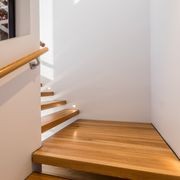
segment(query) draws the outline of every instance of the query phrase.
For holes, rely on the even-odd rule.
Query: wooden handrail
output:
[[[48,48],[46,47],[44,48],[42,48],[24,57],[19,59],[20,60],[17,60],[14,62],[2,68],[0,68],[0,79],[7,75],[8,74],[12,72],[26,64],[37,58],[48,51]]]

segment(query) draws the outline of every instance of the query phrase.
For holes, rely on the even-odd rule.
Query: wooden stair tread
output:
[[[48,175],[39,173],[38,173],[33,173],[27,178],[25,179],[28,180],[69,180],[64,178]]]
[[[43,102],[41,105],[41,110],[44,110],[56,107],[67,104],[67,101],[63,100],[61,101],[57,101]]]
[[[44,117],[42,117],[41,122],[41,131],[44,132],[60,124],[61,123],[62,123],[71,118],[79,114],[79,110],[73,109],[66,109],[61,111],[60,111],[49,115]]]
[[[33,153],[33,162],[36,163],[49,165],[62,167],[82,171],[127,179],[140,180],[138,179],[155,180],[180,180],[180,162],[163,140],[155,129],[151,124],[131,123],[110,122],[102,121],[78,120],[45,141],[40,149]]]
[[[56,94],[52,91],[48,91],[46,92],[41,92],[41,97],[52,96],[53,96]]]
[[[128,179],[124,179],[115,177],[108,176],[97,174],[84,172],[70,169],[59,167],[51,166],[47,165],[43,165],[42,168],[44,170],[42,170],[44,174],[49,174],[54,175],[59,177],[63,177],[71,180],[126,180]]]

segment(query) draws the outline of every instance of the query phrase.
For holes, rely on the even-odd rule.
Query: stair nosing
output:
[[[42,119],[41,126],[41,132],[43,133],[47,131],[52,128],[53,128],[62,123],[72,118],[80,113],[80,111],[76,109],[64,109],[66,110],[59,111],[43,117],[40,119]],[[66,113],[69,111],[73,111],[74,112]],[[59,118],[58,116],[59,114]],[[52,117],[53,116],[55,117]]]
[[[48,179],[59,180],[67,180],[69,179],[57,176],[47,174],[35,172],[33,172],[24,180],[30,180],[34,179],[35,180],[36,179],[37,180],[37,176],[39,179],[39,177],[43,180],[43,179],[46,180],[44,179],[48,180],[47,179],[48,176]]]
[[[65,100],[60,100],[58,101],[57,99],[56,101],[52,101],[44,102],[41,104],[41,110],[45,110],[57,107],[67,104],[67,101]]]
[[[43,97],[54,96],[56,94],[52,91],[42,91],[41,93],[41,97]]]

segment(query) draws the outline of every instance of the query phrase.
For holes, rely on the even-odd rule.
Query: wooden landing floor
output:
[[[166,144],[151,124],[127,123],[101,121],[79,120],[66,128],[47,140],[46,140],[41,148],[33,154],[33,162],[39,163],[67,168],[88,172],[134,180],[180,180],[180,162]]]

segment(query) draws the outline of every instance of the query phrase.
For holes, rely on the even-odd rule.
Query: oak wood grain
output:
[[[52,91],[48,91],[46,92],[41,92],[41,97],[52,96],[53,96],[56,94]]]
[[[41,105],[41,110],[45,110],[56,107],[67,104],[67,101],[63,100],[61,101],[57,101],[43,102]]]
[[[28,180],[69,180],[64,178],[63,178],[49,175],[37,173],[33,173],[27,178],[25,179]]]
[[[151,124],[131,123],[126,123],[106,121],[79,120],[59,132],[44,142],[42,147],[33,154],[33,162],[43,164],[57,166],[87,172],[111,176],[127,179],[140,180],[180,180],[180,162],[163,140]]]
[[[42,172],[45,174],[50,174],[55,176],[62,177],[73,180],[128,180],[126,179],[120,179],[122,178],[108,176],[96,174],[84,172],[70,169],[59,167],[51,166],[47,165],[43,165],[42,168]]]
[[[42,121],[41,125],[41,129],[42,133],[58,125],[79,114],[79,110],[73,109],[67,109],[54,113],[51,114],[42,118],[41,123]]]

